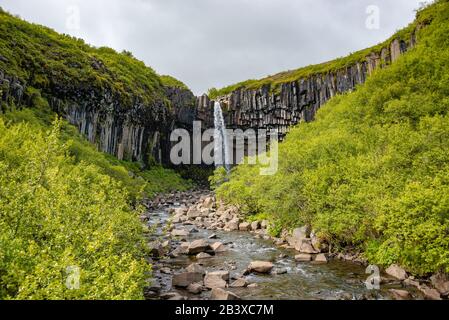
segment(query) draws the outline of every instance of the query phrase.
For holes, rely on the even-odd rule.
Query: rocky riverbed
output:
[[[292,299],[356,300],[361,299],[440,299],[449,284],[445,279],[434,279],[427,281],[421,281],[408,276],[406,272],[397,266],[391,266],[380,278],[380,290],[369,290],[366,285],[368,277],[365,261],[355,254],[332,254],[329,246],[314,235],[312,231],[305,228],[299,228],[290,233],[284,232],[281,238],[272,238],[267,231],[269,225],[267,221],[246,222],[241,217],[238,208],[217,203],[211,193],[202,190],[185,193],[178,193],[159,197],[147,204],[148,213],[141,217],[150,227],[152,232],[149,241],[152,256],[148,259],[153,265],[153,276],[145,292],[147,299],[187,300]],[[441,290],[432,287],[432,283],[437,283]]]

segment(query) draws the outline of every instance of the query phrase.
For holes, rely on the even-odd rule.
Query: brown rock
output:
[[[442,274],[437,274],[435,275],[434,275],[430,278],[431,280],[432,285],[443,295],[448,295],[449,293],[449,281],[448,277]]]
[[[248,268],[249,273],[250,272],[263,273],[270,273],[273,268],[273,263],[269,262],[261,261],[254,261],[252,262],[251,262]]]
[[[258,221],[254,221],[256,222],[252,222],[251,225],[251,229],[252,231],[256,231],[260,229],[261,225],[262,224]]]
[[[402,268],[397,265],[393,264],[387,270],[386,268],[386,273],[391,276],[402,281],[403,280],[407,279],[407,272]]]
[[[392,293],[393,297],[397,300],[407,300],[411,299],[411,296],[409,292],[405,290],[390,289],[389,291]]]
[[[214,243],[211,247],[214,251],[216,253],[224,252],[228,251],[228,249],[224,244],[220,242],[218,242]]]
[[[239,297],[233,293],[228,291],[226,291],[220,288],[215,288],[212,290],[211,299],[212,300],[224,301],[235,300],[240,300],[240,297]]]
[[[295,260],[299,262],[308,262],[312,261],[312,255],[310,254],[300,254],[295,256]]]
[[[192,283],[187,287],[187,291],[190,293],[195,294],[199,294],[203,291],[203,287],[202,283]]]
[[[206,287],[210,289],[219,288],[225,288],[227,285],[228,280],[229,282],[229,272],[225,271],[217,271],[213,272],[207,273],[204,279],[204,283]]]
[[[442,300],[441,297],[440,293],[436,289],[432,289],[426,286],[422,286],[418,289],[424,294],[426,299],[429,300]]]
[[[196,256],[197,259],[207,259],[213,257],[210,254],[203,252],[201,253],[200,253],[197,255]]]
[[[185,273],[177,274],[173,276],[172,281],[172,286],[176,287],[187,288],[190,284],[194,283],[198,283],[203,281],[203,274],[201,273],[193,273],[187,272]]]
[[[251,225],[249,223],[245,222],[243,224],[242,222],[239,226],[239,230],[242,231],[249,231]]]
[[[189,231],[182,229],[176,229],[172,231],[171,234],[173,236],[181,237],[185,237],[189,235]]]
[[[249,286],[248,285],[248,281],[247,283],[246,279],[241,278],[239,279],[238,279],[231,283],[230,286],[232,288],[241,288]]]
[[[227,229],[231,231],[235,231],[239,230],[239,221],[238,219],[234,219],[232,220],[225,225],[225,229]]]
[[[303,227],[294,229],[291,235],[292,236],[286,236],[286,239],[290,246],[295,247],[299,246],[301,245],[303,240],[309,238],[310,234],[310,228],[309,228],[305,226]]]
[[[201,240],[196,240],[191,243],[188,249],[188,254],[191,255],[196,255],[203,252],[210,251],[211,249],[210,245],[203,239],[199,239]]]
[[[328,260],[325,254],[318,254],[315,258],[314,262],[321,263],[327,263],[328,261]]]
[[[302,241],[296,244],[295,249],[301,253],[314,254],[320,253],[320,251],[316,250],[312,245],[311,239],[303,239]]]
[[[187,272],[192,273],[199,273],[203,275],[205,274],[205,271],[203,267],[196,263],[192,263],[194,264],[189,265],[186,269]]]

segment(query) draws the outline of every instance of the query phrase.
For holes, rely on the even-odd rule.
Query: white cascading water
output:
[[[214,116],[215,134],[214,138],[215,148],[215,161],[216,167],[223,166],[228,173],[230,170],[230,165],[229,156],[228,143],[225,124],[222,109],[220,103],[215,102],[214,109]]]

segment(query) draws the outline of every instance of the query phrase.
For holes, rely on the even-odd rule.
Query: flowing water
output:
[[[214,109],[214,119],[215,133],[214,140],[215,146],[214,150],[215,156],[215,163],[217,167],[222,166],[229,172],[230,170],[230,162],[229,155],[228,142],[225,123],[222,110],[220,103],[215,102]]]
[[[156,269],[168,266],[174,273],[183,272],[187,266],[194,262],[202,264],[207,271],[229,270],[232,276],[239,278],[252,260],[273,261],[276,270],[287,273],[276,275],[252,275],[245,277],[250,283],[258,283],[258,288],[232,288],[226,289],[237,294],[243,299],[272,300],[279,300],[350,299],[391,299],[388,289],[403,289],[400,284],[381,285],[381,290],[367,290],[364,282],[369,275],[365,273],[366,268],[358,264],[339,261],[331,261],[327,264],[299,263],[295,261],[294,257],[297,253],[293,250],[279,248],[270,241],[255,238],[253,234],[246,232],[211,231],[201,229],[196,232],[192,233],[185,239],[189,242],[198,239],[206,239],[213,234],[217,234],[217,239],[209,242],[218,241],[227,244],[230,250],[207,259],[198,260],[194,257],[182,256],[161,261]],[[156,270],[156,275],[159,279],[165,292],[176,291],[190,298],[198,299],[198,296],[190,295],[187,291],[171,288],[171,275],[162,274]],[[152,213],[151,225],[159,227],[156,232],[160,237],[163,233],[161,227],[165,225],[170,215],[166,211]],[[197,229],[193,226],[178,224],[175,228]],[[209,296],[210,292],[205,292],[199,297],[206,300]],[[411,291],[414,298],[421,298],[418,292]]]

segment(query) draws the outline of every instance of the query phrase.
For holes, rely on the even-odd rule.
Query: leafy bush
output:
[[[355,247],[363,250],[370,261],[385,265],[398,262],[410,271],[420,275],[438,271],[449,271],[449,78],[448,74],[449,64],[449,1],[438,1],[418,13],[417,24],[429,24],[418,32],[418,45],[389,67],[375,72],[365,84],[352,93],[335,97],[319,111],[315,122],[297,125],[280,146],[279,171],[274,177],[258,176],[258,167],[243,165],[233,170],[230,181],[217,188],[218,196],[229,202],[240,205],[247,215],[268,214],[276,226],[275,230],[308,224],[336,247]]]
[[[16,124],[8,126],[0,118],[0,299],[142,299],[145,274],[150,268],[143,258],[145,251],[145,244],[142,234],[142,226],[137,217],[139,212],[131,210],[126,193],[118,182],[101,172],[99,167],[82,161],[77,164],[69,154],[69,145],[61,141],[61,121],[56,121],[48,132],[29,124]],[[66,269],[72,265],[80,268],[80,290],[69,290],[66,286]]]

